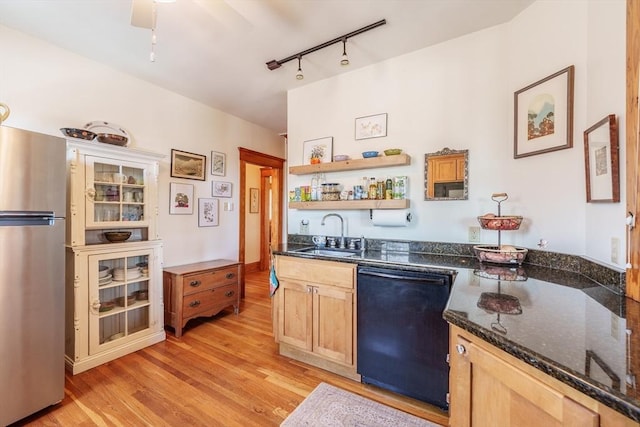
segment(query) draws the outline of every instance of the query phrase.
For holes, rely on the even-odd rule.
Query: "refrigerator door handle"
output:
[[[53,225],[55,220],[61,220],[65,218],[61,217],[56,217],[53,212],[27,211],[29,212],[17,211],[4,211],[0,213],[0,226],[18,226],[49,225]]]

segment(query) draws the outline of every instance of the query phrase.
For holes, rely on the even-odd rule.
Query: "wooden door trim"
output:
[[[245,243],[246,233],[246,229],[245,216],[247,211],[246,200],[246,176],[247,164],[253,164],[263,167],[270,167],[277,171],[277,183],[274,184],[272,204],[273,208],[272,216],[277,222],[276,230],[278,235],[273,237],[273,244],[279,244],[282,234],[283,221],[282,212],[283,199],[282,198],[284,181],[282,172],[284,168],[285,159],[247,149],[242,147],[238,147],[239,155],[239,172],[240,176],[239,181],[239,250],[238,259],[241,264],[242,275],[241,282],[241,294],[244,298],[245,290],[244,278],[245,274],[245,253],[246,247]]]

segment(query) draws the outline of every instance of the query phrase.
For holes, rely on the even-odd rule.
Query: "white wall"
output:
[[[303,141],[328,136],[334,137],[334,154],[347,154],[359,159],[361,151],[400,148],[412,156],[412,166],[331,174],[326,178],[352,186],[363,176],[410,175],[409,194],[414,220],[407,228],[383,228],[370,226],[367,211],[344,211],[349,235],[427,241],[467,242],[469,226],[477,226],[476,216],[497,211],[490,194],[507,191],[510,199],[503,204],[502,213],[523,215],[526,221],[518,232],[503,232],[503,242],[533,248],[541,238],[548,241],[548,250],[589,256],[610,263],[609,243],[612,236],[624,241],[624,226],[612,221],[624,216],[624,203],[593,206],[586,204],[582,131],[609,113],[624,115],[624,75],[625,1],[561,1],[537,1],[511,22],[290,91],[288,98],[288,157],[290,165],[302,164]],[[573,148],[519,159],[513,159],[513,92],[572,64],[576,66],[575,81]],[[424,201],[424,154],[445,148],[469,150],[469,201]],[[354,141],[354,118],[382,112],[388,113],[388,137]],[[332,223],[320,227],[320,220],[325,211],[293,211],[289,212],[289,233],[297,233],[300,219],[309,219],[311,234],[335,234],[340,231]],[[311,176],[290,176],[288,186],[308,185]],[[496,232],[482,230],[482,243],[496,243]],[[596,222],[599,229],[596,233],[591,227]]]
[[[239,157],[237,147],[242,147],[284,158],[284,148],[280,137],[271,131],[160,88],[6,27],[0,26],[0,100],[10,106],[12,111],[5,125],[60,136],[60,127],[81,127],[91,120],[104,120],[119,124],[126,128],[134,140],[131,146],[167,155],[161,164],[159,184],[159,230],[164,243],[164,264],[168,266],[217,258],[237,259],[239,228],[238,211]],[[214,178],[232,182],[234,210],[229,212],[222,210],[222,202],[230,200],[221,198],[219,227],[198,228],[197,208],[193,215],[169,215],[169,182],[189,183],[195,185],[195,197],[211,197],[211,182],[214,177],[207,173],[206,181],[199,181],[169,178],[171,148],[207,155],[207,168],[212,150],[226,153],[227,165],[226,176]]]

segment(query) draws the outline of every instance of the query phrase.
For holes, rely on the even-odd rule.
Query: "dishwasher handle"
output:
[[[444,275],[434,274],[427,274],[421,277],[417,276],[409,275],[396,274],[388,272],[376,271],[368,270],[364,269],[360,269],[358,272],[359,275],[364,275],[376,277],[380,277],[388,279],[421,282],[428,282],[434,285],[449,285],[449,280],[448,276]]]

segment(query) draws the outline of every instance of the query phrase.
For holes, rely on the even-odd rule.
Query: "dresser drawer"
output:
[[[353,289],[355,284],[356,264],[300,258],[285,256],[277,256],[277,260],[276,273],[279,278],[288,278],[298,281],[302,281],[313,284],[324,284],[344,288]]]
[[[217,307],[225,307],[235,305],[238,298],[238,288],[236,284],[218,287],[212,289],[189,295],[184,297],[183,302],[183,317],[188,318],[208,311]]]
[[[214,288],[231,284],[237,284],[238,280],[238,268],[234,266],[217,270],[213,270],[183,276],[183,295],[186,296],[195,293],[209,290]]]

